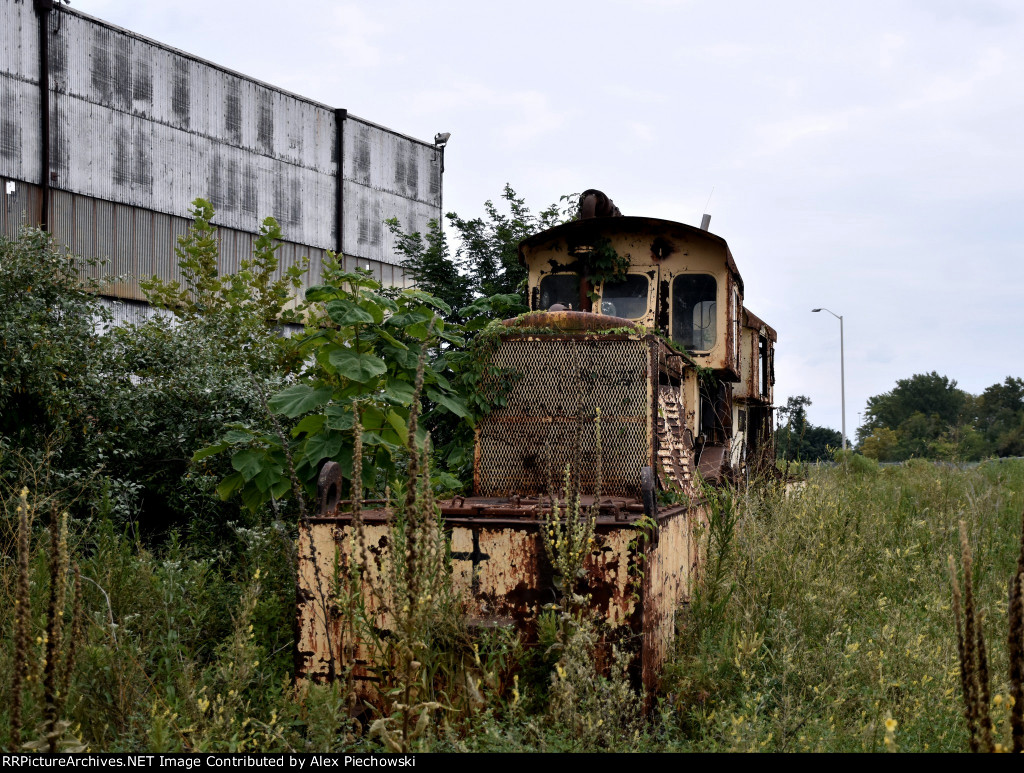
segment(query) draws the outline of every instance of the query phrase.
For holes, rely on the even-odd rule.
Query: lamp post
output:
[[[818,312],[825,311],[838,319],[840,324],[840,342],[841,364],[841,393],[842,427],[842,441],[843,451],[845,452],[847,448],[847,440],[845,416],[845,375],[843,333],[843,316],[838,315],[826,308],[815,308],[811,312]]]

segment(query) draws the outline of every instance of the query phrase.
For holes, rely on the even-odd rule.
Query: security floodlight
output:
[[[442,133],[438,133],[435,135],[434,142],[436,146],[440,147],[444,147],[447,143],[451,135],[451,132],[444,132]]]

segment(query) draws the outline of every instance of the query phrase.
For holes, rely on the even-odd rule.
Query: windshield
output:
[[[602,294],[601,313],[612,316],[629,319],[636,319],[644,316],[647,312],[649,281],[647,276],[640,274],[630,274],[622,282],[605,282]]]
[[[575,273],[566,273],[562,274],[554,274],[543,277],[540,282],[540,304],[538,310],[545,311],[555,304],[561,304],[568,309],[578,310],[580,300],[579,275]]]

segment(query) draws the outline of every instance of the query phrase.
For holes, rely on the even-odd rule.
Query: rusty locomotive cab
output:
[[[581,588],[617,639],[638,640],[638,671],[646,688],[653,688],[674,636],[676,607],[688,600],[700,563],[699,540],[707,515],[698,479],[712,483],[738,480],[772,457],[772,407],[774,330],[743,307],[743,281],[725,240],[701,228],[653,218],[623,216],[601,192],[587,191],[581,199],[581,218],[527,238],[519,246],[520,261],[528,268],[529,313],[501,324],[490,356],[495,376],[480,388],[495,397],[493,410],[477,422],[473,494],[438,503],[450,536],[454,584],[464,592],[469,618],[481,625],[515,625],[531,637],[540,608],[555,600],[553,576],[539,533],[554,492],[559,498],[566,464],[579,484],[584,507],[597,503],[595,543],[583,566],[587,577]],[[349,541],[350,516],[334,507],[324,511],[300,537],[303,560],[299,584],[312,588],[315,562],[326,577]],[[318,679],[337,671],[326,637],[338,635],[337,624],[325,624],[311,600],[300,605],[299,672]],[[388,535],[382,512],[365,514],[368,541],[384,549]]]

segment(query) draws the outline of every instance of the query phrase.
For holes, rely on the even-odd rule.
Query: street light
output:
[[[818,312],[825,311],[831,314],[839,320],[840,324],[841,365],[841,394],[842,416],[842,441],[843,451],[845,452],[847,448],[847,440],[845,416],[845,376],[843,338],[843,317],[832,312],[826,308],[816,308],[811,311]]]

